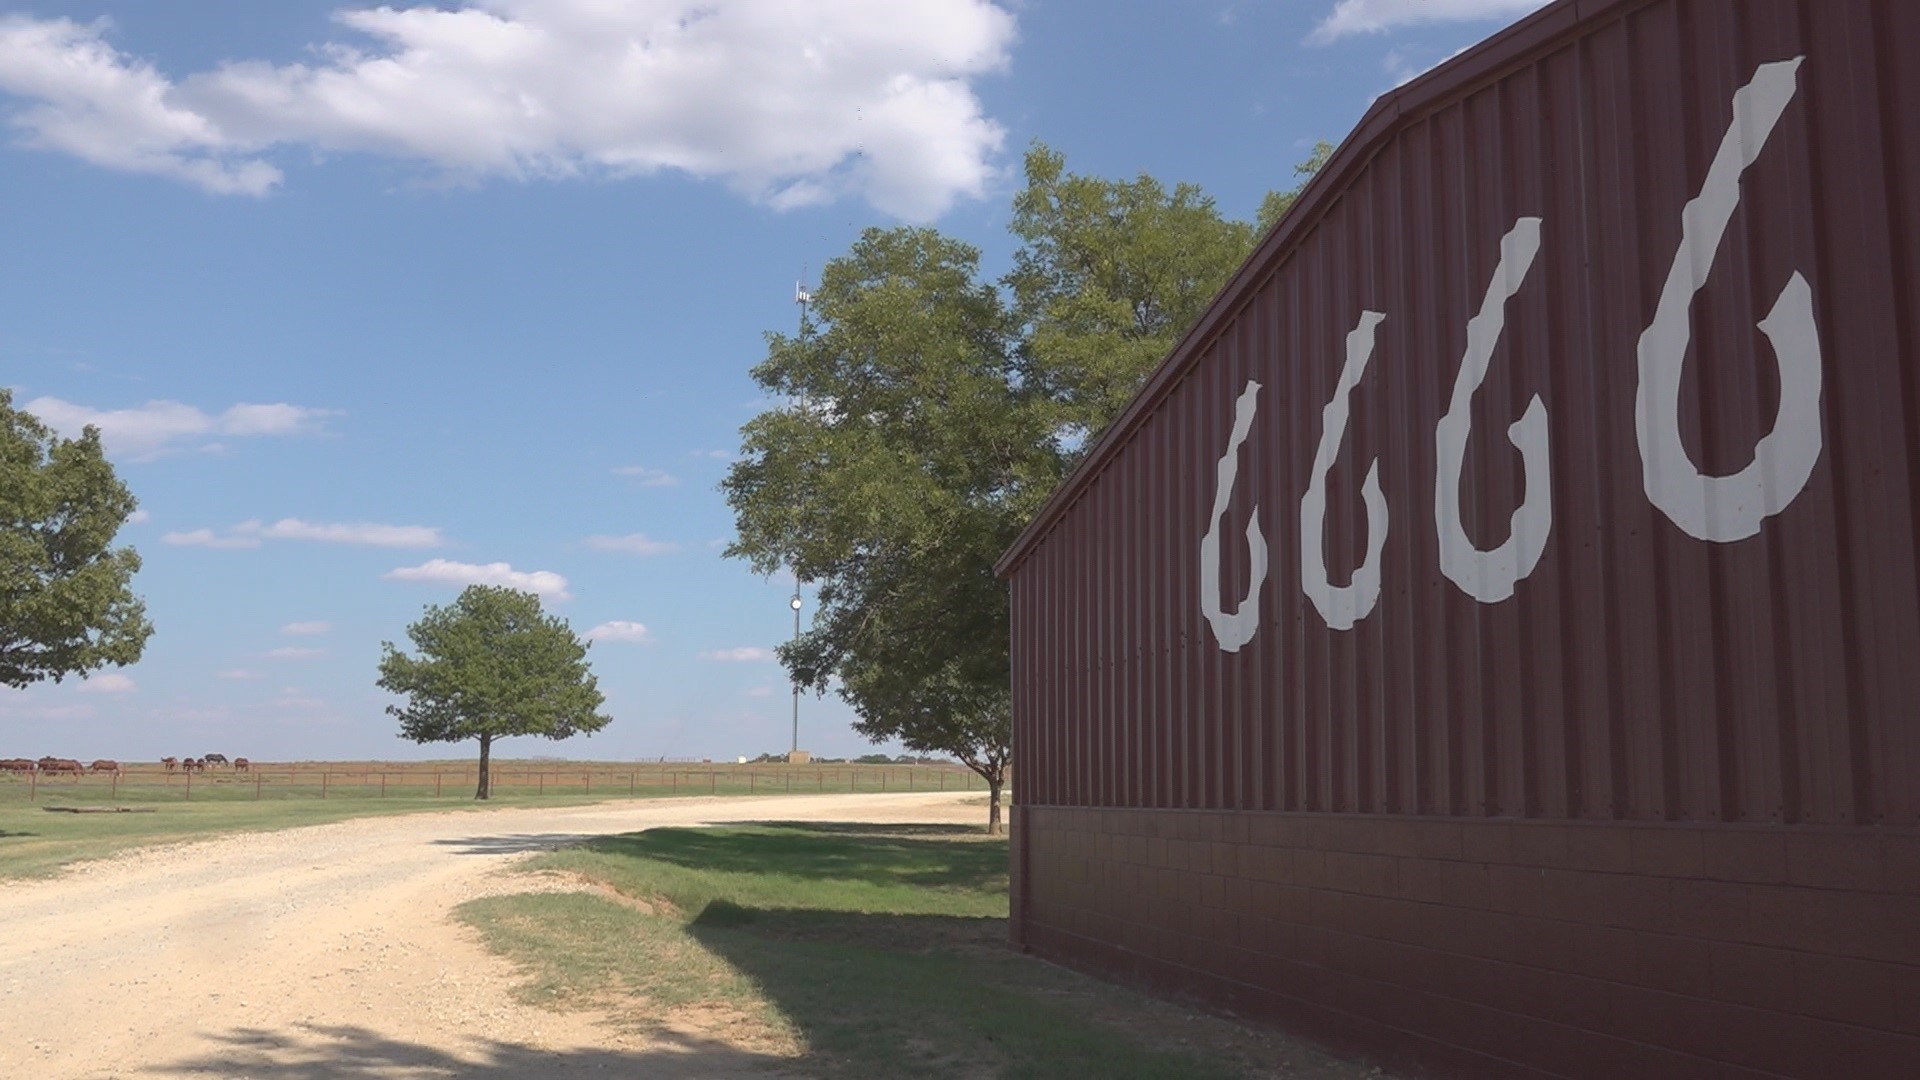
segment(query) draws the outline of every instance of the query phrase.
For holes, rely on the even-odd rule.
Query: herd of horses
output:
[[[37,772],[43,774],[67,773],[74,774],[97,773],[118,773],[122,771],[121,763],[108,759],[98,759],[87,765],[75,759],[65,759],[48,756],[35,760],[21,758],[0,760],[0,772]],[[204,772],[208,766],[227,767],[243,773],[251,768],[248,758],[238,757],[231,760],[221,754],[208,754],[203,757],[181,759],[169,756],[160,760],[167,771]]]
[[[204,772],[208,766],[220,767],[225,766],[240,772],[249,771],[250,761],[244,757],[237,757],[231,760],[221,754],[208,754],[200,758],[177,759],[169,756],[161,759],[161,763],[169,773],[178,770],[192,772]]]

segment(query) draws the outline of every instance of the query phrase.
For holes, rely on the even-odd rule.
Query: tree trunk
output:
[[[478,800],[490,800],[490,785],[489,764],[491,735],[481,735],[480,740],[480,753],[478,769],[478,785],[475,797]]]
[[[999,835],[1003,833],[1001,802],[1001,794],[1004,781],[1002,773],[997,770],[987,778],[990,790],[989,811],[987,831],[990,835]]]

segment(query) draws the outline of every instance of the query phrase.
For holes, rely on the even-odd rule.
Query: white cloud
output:
[[[1005,131],[984,115],[973,82],[1006,67],[1016,34],[1013,14],[986,0],[467,0],[439,5],[356,7],[336,12],[343,39],[313,44],[306,64],[233,61],[176,79],[105,41],[109,23],[13,16],[0,18],[0,88],[27,103],[12,118],[30,145],[71,154],[102,167],[172,177],[220,194],[264,195],[284,177],[264,156],[275,145],[416,160],[455,176],[527,179],[648,175],[667,170],[723,181],[736,192],[779,209],[853,196],[902,218],[925,219],[986,190]]]
[[[615,474],[636,478],[638,485],[644,487],[657,487],[678,485],[678,479],[664,470],[634,465],[617,467],[612,470]]]
[[[310,659],[324,655],[325,650],[311,647],[280,647],[269,650],[265,655],[278,659]]]
[[[397,548],[421,548],[442,546],[445,542],[438,527],[368,523],[313,523],[287,517],[268,525],[256,520],[241,522],[223,536],[207,529],[165,534],[163,541],[176,544],[222,548],[258,548],[262,539],[288,539],[365,546]]]
[[[1339,0],[1330,13],[1315,29],[1307,40],[1313,44],[1325,44],[1353,34],[1378,33],[1409,24],[1500,19],[1522,15],[1544,5],[1548,0]]]
[[[131,692],[136,689],[135,683],[129,676],[119,673],[95,674],[84,679],[77,689],[84,693],[108,693],[115,694]]]
[[[720,662],[769,662],[776,659],[775,653],[770,649],[758,647],[737,647],[737,648],[700,652],[699,659]]]
[[[226,549],[254,548],[259,546],[259,540],[254,536],[236,535],[221,536],[208,529],[198,529],[185,532],[171,532],[163,534],[161,538],[163,543],[180,546],[193,546]]]
[[[130,514],[127,519],[127,523],[132,524],[142,524],[147,522],[151,519],[149,512],[143,509],[137,509]]]
[[[272,539],[292,539],[365,546],[412,548],[438,547],[445,543],[438,527],[368,523],[311,523],[298,519],[286,518],[265,526],[257,522],[245,522],[235,528],[237,532]]]
[[[690,456],[726,461],[733,461],[736,455],[733,451],[714,449],[697,449],[688,452]]]
[[[323,635],[331,631],[331,624],[326,621],[297,621],[282,625],[281,634],[300,636],[308,636]]]
[[[650,643],[653,639],[650,630],[641,623],[621,620],[615,620],[598,625],[587,631],[585,637],[591,641],[603,640],[642,643]]]
[[[43,395],[20,406],[64,436],[77,437],[88,424],[100,429],[103,444],[110,453],[141,461],[150,460],[189,443],[218,436],[291,436],[317,434],[331,411],[284,404],[261,405],[237,404],[218,414],[209,414],[198,408],[173,401],[152,401],[136,408],[102,410]],[[7,79],[6,19],[0,17],[0,88]],[[219,443],[203,443],[195,447],[202,450],[225,449]]]
[[[1392,86],[1396,89],[1472,48],[1469,44],[1433,61],[1424,63],[1415,60],[1409,50],[1391,49],[1383,59],[1383,67],[1394,82]]]
[[[640,555],[656,555],[670,553],[677,549],[676,544],[651,539],[644,534],[636,533],[623,536],[596,535],[587,537],[585,544],[594,550],[622,552]]]
[[[522,572],[514,570],[508,563],[472,564],[435,558],[419,566],[398,568],[383,575],[383,579],[466,585],[474,584],[505,587],[530,592],[556,600],[568,600],[572,596],[566,591],[567,581],[562,575],[549,571]]]
[[[235,681],[244,681],[257,680],[265,677],[260,673],[245,669],[228,669],[217,673],[218,678]]]

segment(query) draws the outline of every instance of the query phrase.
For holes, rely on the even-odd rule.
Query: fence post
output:
[[[883,793],[887,791],[887,770],[883,767],[881,770],[881,790]]]
[[[585,793],[590,795],[591,789],[591,773],[589,772],[584,774],[585,782]]]
[[[117,801],[117,786],[120,773],[117,769],[112,774],[110,790],[110,801]]]
[[[537,788],[537,794],[544,795],[544,772],[536,774],[538,787]]]
[[[756,793],[756,777],[750,768],[748,771],[749,779],[749,784],[750,794]]]
[[[911,791],[916,789],[916,774],[917,770],[913,767],[909,767],[909,787]]]
[[[329,773],[323,769],[322,778],[322,787],[321,796],[324,801],[327,796]]]
[[[709,775],[709,781],[710,795],[716,790],[716,783],[715,778],[716,774],[714,770],[710,770]]]
[[[255,771],[254,773],[256,784],[256,801],[260,801],[262,787],[263,771]]]
[[[35,801],[37,794],[37,782],[38,770],[37,767],[29,771],[30,785],[29,801]]]
[[[824,790],[824,770],[816,770],[816,787],[819,792]]]
[[[787,793],[791,793],[792,788],[791,781],[792,774],[790,769],[786,771],[785,778],[785,789]]]
[[[946,790],[946,771],[943,767],[938,774],[939,778],[939,788],[942,792]]]
[[[442,794],[442,774],[437,770],[435,774],[436,786],[435,794],[437,798]]]
[[[630,797],[635,794],[635,773],[630,772],[629,777],[629,791]]]
[[[185,795],[185,799],[189,802],[191,797],[192,775],[192,770],[188,770],[186,774]]]

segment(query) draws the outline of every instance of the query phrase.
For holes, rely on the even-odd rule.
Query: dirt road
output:
[[[503,873],[513,861],[580,837],[667,825],[751,820],[972,821],[985,815],[962,794],[925,793],[668,800],[374,818],[139,850],[37,882],[0,882],[0,1078],[213,1077],[254,1080],[464,1077],[504,1080],[570,1075],[699,1077],[778,1074],[780,1063],[693,1035],[649,1039],[627,1034],[592,1014],[547,1012],[511,1000],[512,971],[448,918],[452,907],[477,895],[529,891],[526,876]]]

